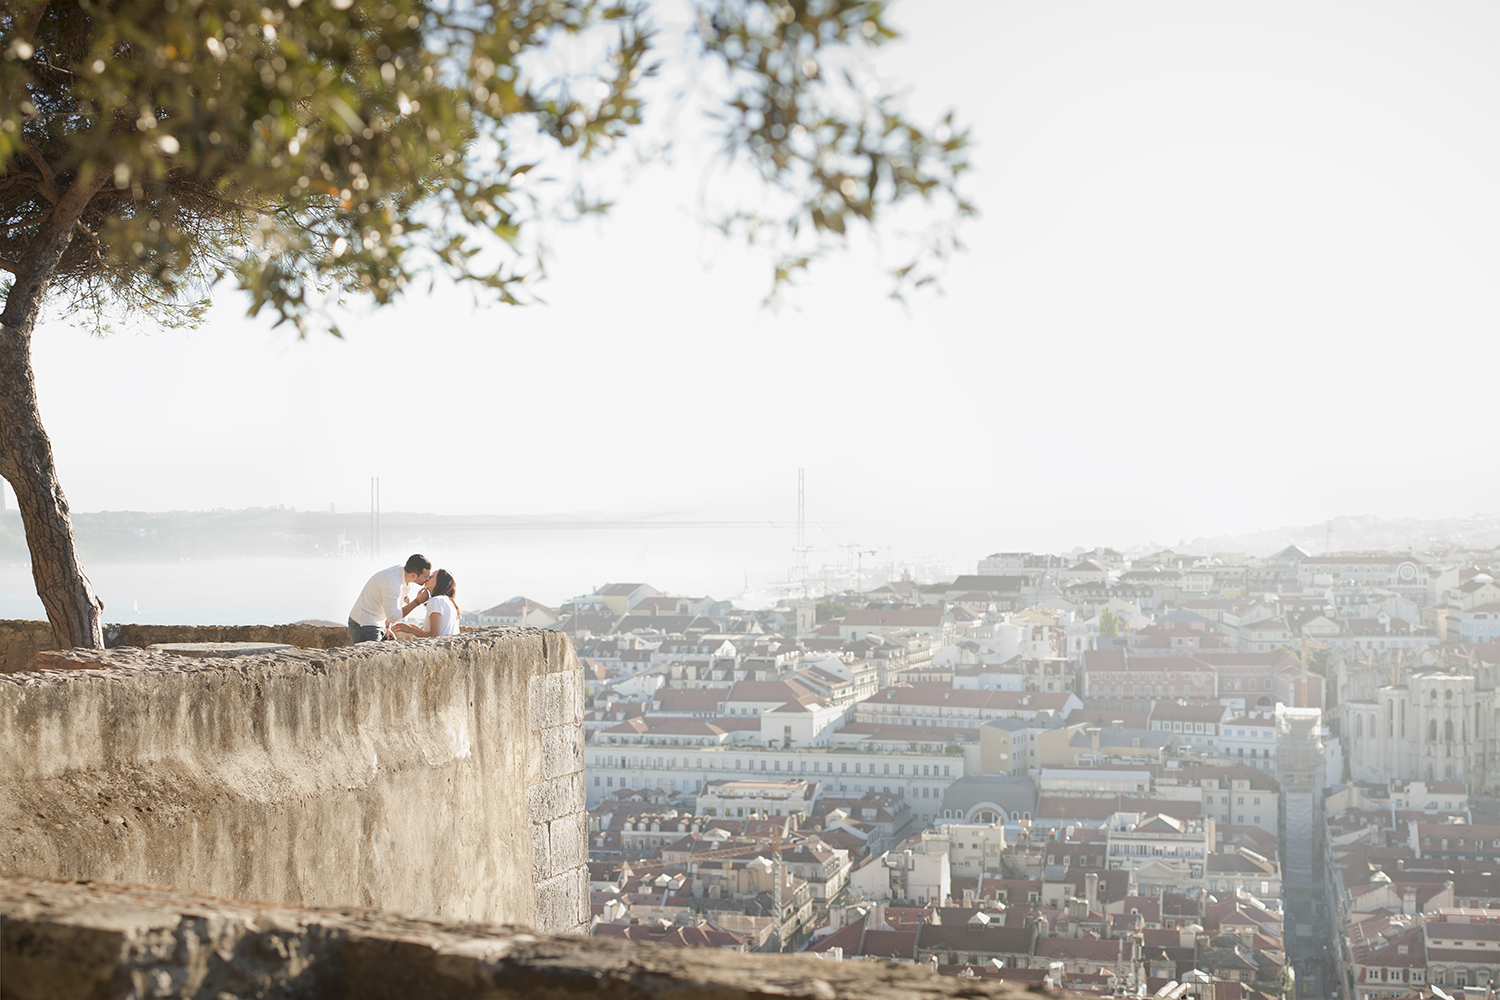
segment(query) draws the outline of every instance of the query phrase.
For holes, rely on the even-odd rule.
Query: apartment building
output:
[[[821,783],[821,794],[856,798],[869,791],[899,795],[909,806],[917,822],[927,824],[940,813],[945,788],[965,775],[965,757],[923,752],[874,753],[826,748],[782,749],[741,743],[701,746],[625,745],[599,742],[607,733],[596,733],[586,747],[586,804],[592,809],[615,789],[661,789],[671,795],[696,796],[708,781],[727,779],[808,780]]]
[[[795,780],[718,779],[707,781],[697,795],[695,813],[709,817],[757,818],[766,816],[812,815],[820,786],[817,781]]]
[[[1207,862],[1215,847],[1215,823],[1213,819],[1182,819],[1162,813],[1117,813],[1109,820],[1106,853],[1108,867],[1129,870],[1142,893],[1166,889],[1202,888],[1206,886]]]
[[[1015,719],[1034,722],[1039,717],[1065,720],[1070,713],[1083,707],[1077,696],[1069,692],[1028,692],[959,690],[939,685],[925,684],[895,686],[877,692],[869,699],[856,705],[856,721],[900,725],[924,725],[976,728],[993,719]]]

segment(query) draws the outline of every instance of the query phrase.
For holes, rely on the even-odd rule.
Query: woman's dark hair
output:
[[[452,574],[445,569],[438,569],[434,575],[434,579],[429,586],[429,593],[433,596],[446,596],[453,601],[456,609],[458,609],[456,598],[456,581]]]

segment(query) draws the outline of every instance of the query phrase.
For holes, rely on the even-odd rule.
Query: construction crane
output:
[[[855,594],[862,594],[862,559],[864,554],[877,555],[879,550],[874,549],[866,550],[859,548],[858,543],[846,544],[840,547],[850,550],[856,561],[855,584]]]

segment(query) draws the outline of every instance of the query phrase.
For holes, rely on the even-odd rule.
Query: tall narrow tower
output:
[[[806,543],[805,476],[805,469],[799,467],[797,479],[797,520],[794,570],[794,580],[801,583],[803,596],[806,596],[808,585],[808,565],[807,556],[809,549]]]
[[[794,567],[795,581],[800,584],[801,593],[797,601],[797,635],[802,636],[811,635],[816,626],[816,608],[808,594],[809,586],[808,548],[806,544],[805,489],[805,469],[799,467],[797,485],[797,516],[796,545]]]
[[[379,477],[371,477],[370,521],[371,555],[378,560],[380,552],[380,510]]]
[[[797,545],[799,553],[805,551],[805,468],[798,468],[797,504]]]

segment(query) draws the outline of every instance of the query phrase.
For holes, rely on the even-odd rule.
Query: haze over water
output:
[[[520,594],[553,606],[609,582],[646,582],[666,592],[731,599],[757,606],[768,602],[771,585],[787,579],[791,554],[775,529],[763,528],[664,531],[511,533],[489,549],[446,547],[441,540],[385,541],[381,558],[240,558],[181,561],[86,562],[85,568],[105,604],[104,621],[164,624],[277,624],[312,618],[344,623],[357,592],[371,573],[419,551],[454,573],[459,583],[459,605],[466,610],[481,610]],[[0,619],[40,619],[45,616],[27,565],[0,563]],[[865,556],[866,587],[875,579],[875,558]],[[812,592],[821,590],[821,575]],[[829,553],[829,563],[841,554]]]
[[[767,606],[783,595],[803,592],[788,580],[804,579],[811,597],[857,586],[866,591],[907,572],[916,581],[950,580],[957,574],[975,572],[978,559],[996,550],[1080,551],[1076,546],[1110,545],[1125,551],[1153,551],[1162,547],[1206,555],[1224,551],[1264,555],[1294,543],[1313,553],[1335,550],[1419,550],[1436,541],[1483,548],[1500,544],[1500,514],[1469,518],[1409,519],[1342,517],[1310,525],[1273,527],[1209,537],[1143,539],[1096,524],[1067,534],[1020,521],[953,522],[807,521],[807,575],[794,571],[795,521],[728,527],[628,529],[514,530],[494,533],[475,544],[438,531],[419,536],[394,525],[384,528],[380,559],[364,556],[313,558],[290,557],[174,559],[168,545],[160,558],[110,561],[85,554],[84,565],[105,605],[105,622],[168,624],[278,624],[314,618],[343,623],[357,592],[371,573],[419,551],[456,575],[460,606],[472,612],[522,595],[552,607],[607,583],[646,582],[666,593],[729,599],[746,608]],[[40,619],[44,616],[27,563],[0,561],[0,619]]]

